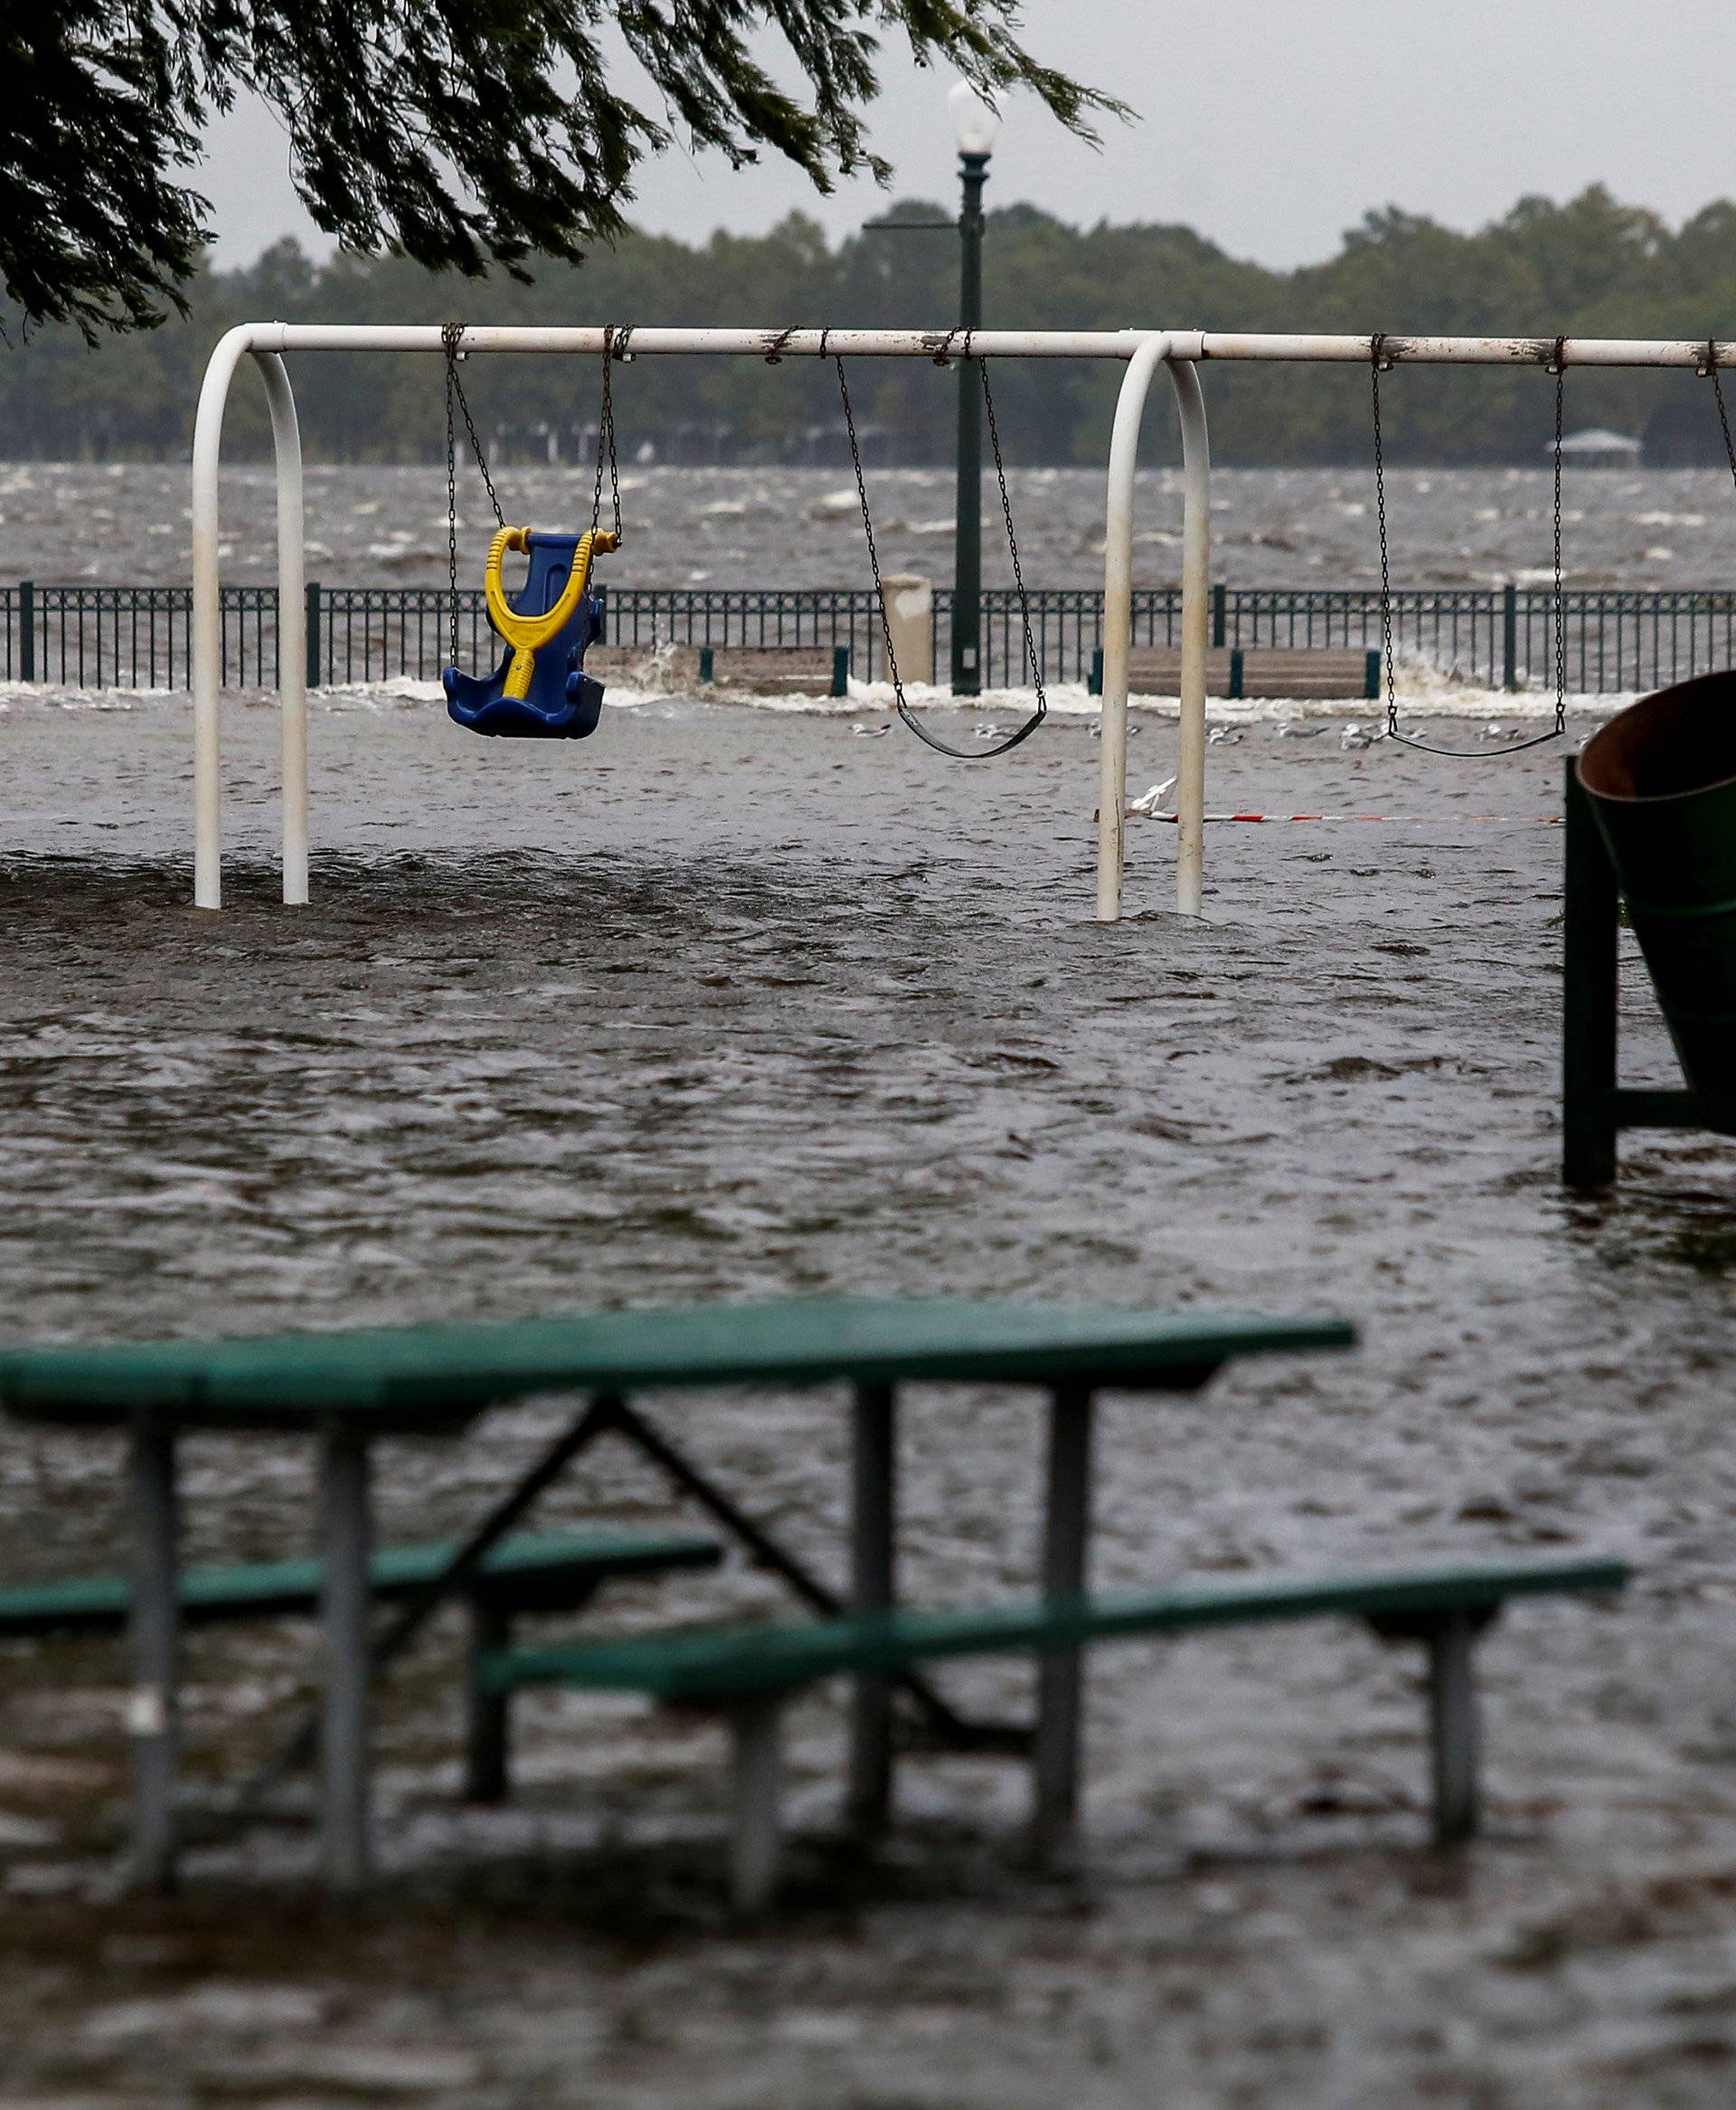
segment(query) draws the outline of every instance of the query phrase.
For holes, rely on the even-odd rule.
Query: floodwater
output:
[[[846,461],[833,469],[633,469],[621,476],[627,542],[609,568],[613,583],[636,586],[837,587],[868,580],[858,504]],[[0,578],[111,584],[183,584],[191,564],[187,467],[183,464],[89,466],[0,465]],[[1573,586],[1727,587],[1736,550],[1736,498],[1724,471],[1574,468],[1566,476],[1563,566]],[[1552,472],[1539,469],[1392,469],[1387,481],[1394,581],[1408,586],[1546,585],[1552,576]],[[1225,469],[1213,476],[1213,576],[1236,585],[1333,586],[1379,582],[1373,473],[1360,469]],[[447,497],[443,468],[308,466],[306,492],[307,572],[326,585],[439,585],[448,577]],[[1011,472],[1009,485],[1025,577],[1034,588],[1102,584],[1104,476],[1095,468]],[[951,574],[954,484],[949,470],[872,470],[869,476],[883,568],[945,580]],[[269,466],[228,469],[222,489],[223,576],[242,582],[274,579],[275,483]],[[1142,471],[1136,503],[1136,580],[1149,586],[1179,581],[1183,492],[1179,471]],[[592,484],[584,469],[503,465],[497,480],[506,517],[548,527],[589,523]],[[479,580],[492,522],[480,485],[467,466],[458,488],[460,580]],[[985,484],[985,580],[1012,583],[992,483]]]
[[[947,1293],[1343,1313],[1363,1329],[1358,1354],[1236,1369],[1197,1400],[1109,1402],[1100,1441],[1096,1579],[1580,1550],[1629,1557],[1639,1578],[1621,1606],[1523,1606],[1485,1643],[1488,1835],[1459,1858],[1429,1851],[1417,1663],[1334,1625],[1106,1651],[1091,1671],[1085,1846],[1077,1869],[1037,1872],[1017,1852],[1022,1778],[1004,1761],[907,1760],[895,1839],[866,1862],[836,1843],[842,1710],[826,1692],[793,1718],[791,1895],[765,1926],[734,1927],[722,1907],[722,1748],[709,1729],[615,1702],[535,1695],[522,1707],[518,1800],[492,1814],[456,1807],[458,1634],[443,1627],[382,1694],[382,1889],[354,1915],[311,1901],[307,1832],[292,1823],[194,1854],[184,1900],[115,1903],[107,1886],[122,1794],[121,1653],[108,1642],[7,1648],[0,1696],[0,2093],[18,2105],[348,2105],[814,2110],[1727,2105],[1736,2086],[1736,1453],[1728,1414],[1736,1171],[1730,1145],[1691,1135],[1634,1139],[1609,1201],[1570,1201],[1556,1182],[1559,750],[1470,765],[1342,744],[1337,727],[1256,724],[1211,749],[1214,807],[1389,815],[1385,821],[1213,829],[1205,918],[1170,916],[1173,830],[1134,823],[1126,922],[1090,920],[1096,752],[1087,722],[1059,721],[1004,763],[955,767],[872,720],[656,702],[613,711],[586,745],[474,741],[426,704],[336,696],[314,705],[314,903],[288,912],[274,899],[275,711],[260,698],[228,706],[229,908],[188,907],[188,710],[177,698],[97,706],[11,691],[0,726],[6,975],[0,1023],[0,1245],[14,1339],[132,1336],[818,1292]],[[920,1602],[992,1598],[1031,1578],[1041,1428],[1030,1399],[917,1393],[904,1441],[906,1589]],[[840,1567],[842,1417],[833,1398],[741,1395],[657,1406],[665,1426],[816,1565]],[[0,1530],[14,1578],[85,1573],[118,1557],[115,1444],[0,1430]],[[311,1631],[288,1625],[193,1638],[188,1761],[199,1798],[270,1744],[316,1675]],[[529,1462],[568,1410],[552,1399],[494,1418],[463,1443],[388,1448],[378,1476],[387,1536],[458,1528]],[[311,1490],[303,1446],[190,1447],[190,1554],[256,1558],[307,1548]],[[646,1468],[598,1452],[548,1498],[543,1521],[689,1522]],[[627,1625],[777,1606],[773,1587],[732,1563],[722,1576],[617,1591],[591,1617]],[[1669,1080],[1665,1038],[1630,971],[1623,1054],[1630,1081]],[[987,1709],[1020,1703],[1023,1666],[954,1667],[947,1688]],[[1170,772],[1173,727],[1141,718],[1134,786]]]

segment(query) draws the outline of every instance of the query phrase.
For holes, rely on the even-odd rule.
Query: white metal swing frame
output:
[[[1563,366],[1694,368],[1703,373],[1736,362],[1736,341],[1238,334],[1191,332],[926,331],[634,327],[633,356],[924,358],[1058,358],[1120,361],[1126,369],[1116,409],[1108,466],[1096,914],[1102,922],[1121,917],[1135,476],[1146,399],[1157,365],[1167,367],[1181,419],[1184,482],[1175,901],[1179,913],[1197,916],[1203,903],[1210,535],[1209,432],[1198,368],[1203,363],[1369,363],[1378,344],[1383,363],[1550,366],[1559,354]],[[308,901],[308,822],[304,530],[301,447],[286,353],[323,350],[443,353],[439,326],[288,325],[247,323],[226,333],[212,352],[200,392],[193,453],[193,686],[194,732],[194,906],[222,907],[221,636],[219,608],[219,477],[222,421],[231,381],[243,357],[251,355],[265,383],[277,465],[279,687],[282,758],[282,900],[291,906]],[[462,331],[457,348],[467,354],[552,353],[602,356],[604,328],[474,327]]]

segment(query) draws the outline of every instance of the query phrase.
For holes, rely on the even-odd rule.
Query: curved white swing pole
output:
[[[194,727],[194,905],[210,910],[222,908],[221,697],[222,666],[219,580],[220,514],[219,476],[222,421],[232,376],[243,354],[253,354],[265,385],[273,433],[278,496],[278,641],[283,777],[283,900],[289,905],[305,905],[308,899],[307,761],[302,457],[293,393],[280,355],[282,325],[232,328],[218,344],[207,366],[197,410],[193,449],[193,574],[192,680]]]
[[[1179,912],[1196,916],[1201,910],[1203,885],[1205,731],[1205,660],[1208,618],[1210,512],[1209,444],[1203,396],[1191,356],[1198,356],[1198,336],[1158,335],[1146,338],[1129,362],[1118,398],[1112,435],[1108,485],[1100,732],[1097,918],[1114,922],[1120,918],[1125,843],[1128,665],[1131,635],[1133,503],[1140,429],[1151,377],[1159,362],[1166,362],[1176,395],[1183,435],[1184,497],[1179,745],[1176,902]]]

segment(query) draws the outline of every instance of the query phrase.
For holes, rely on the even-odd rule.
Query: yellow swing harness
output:
[[[619,533],[601,529],[588,531],[579,541],[568,580],[553,606],[542,614],[525,614],[512,608],[501,578],[505,551],[527,552],[531,530],[527,527],[502,526],[492,539],[485,570],[485,593],[488,616],[493,627],[512,648],[513,655],[503,690],[504,696],[522,701],[528,695],[536,650],[554,638],[569,622],[587,591],[593,555],[613,551],[619,545]]]

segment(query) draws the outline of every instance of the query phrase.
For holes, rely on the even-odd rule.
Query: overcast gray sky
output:
[[[1281,267],[1326,256],[1365,211],[1392,203],[1463,228],[1482,223],[1529,191],[1562,198],[1595,180],[1678,222],[1712,198],[1736,193],[1736,8],[1654,8],[1617,0],[1218,0],[1204,11],[1149,0],[1026,0],[1025,41],[1043,57],[1132,103],[1142,121],[1109,127],[1100,154],[1073,141],[1032,102],[1012,102],[992,167],[990,203],[1030,202],[1076,221],[1146,220],[1187,221],[1235,254]],[[631,214],[640,224],[691,239],[720,227],[759,231],[796,208],[815,214],[835,237],[881,208],[873,185],[855,184],[824,200],[782,164],[741,172],[673,151],[645,168]],[[214,130],[198,181],[214,204],[222,265],[243,263],[287,231],[325,250],[293,195],[283,136],[259,108],[239,111]],[[887,45],[873,144],[896,167],[895,194],[950,197],[955,161],[944,97],[948,80],[914,68],[901,46]]]

